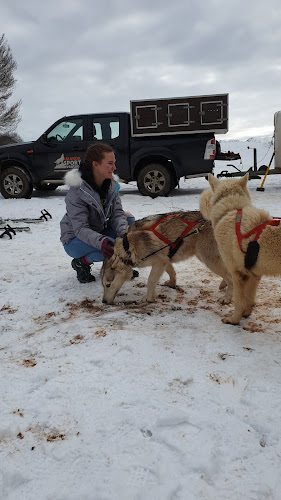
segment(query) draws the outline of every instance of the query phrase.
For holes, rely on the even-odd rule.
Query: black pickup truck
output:
[[[130,112],[96,113],[63,117],[50,126],[36,141],[10,145],[0,147],[0,191],[4,198],[30,198],[33,189],[51,191],[63,183],[64,175],[69,169],[78,168],[84,157],[87,147],[97,141],[108,143],[113,147],[116,158],[116,172],[121,180],[125,182],[136,181],[141,194],[153,197],[168,195],[182,177],[186,178],[204,176],[213,170],[216,153],[220,151],[220,146],[215,137],[215,133],[225,133],[228,129],[228,94],[219,95],[136,101],[130,101]]]

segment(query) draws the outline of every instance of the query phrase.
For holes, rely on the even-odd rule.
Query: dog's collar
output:
[[[120,259],[125,265],[134,266],[134,264],[131,259],[131,254],[129,246],[129,243],[128,238],[126,233],[123,238],[123,246],[124,250],[128,256],[128,259],[124,259],[121,257]]]
[[[128,255],[131,255],[131,253],[129,249],[129,243],[128,238],[126,233],[123,238],[123,247],[125,251]]]
[[[127,266],[127,265],[133,267],[135,265],[132,261],[131,259],[123,259],[121,256],[120,258],[121,262]]]

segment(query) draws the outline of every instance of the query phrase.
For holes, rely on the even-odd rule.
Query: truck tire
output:
[[[14,198],[30,198],[33,190],[33,186],[30,179],[29,175],[22,168],[18,167],[9,167],[1,172],[0,179],[0,191],[5,199]]]
[[[164,165],[158,164],[152,164],[144,167],[139,171],[137,179],[137,185],[139,190],[142,195],[146,196],[150,196],[151,198],[155,198],[158,196],[167,196],[170,192],[175,186],[175,181],[174,176]]]

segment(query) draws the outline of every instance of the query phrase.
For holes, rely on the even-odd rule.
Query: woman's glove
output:
[[[113,255],[114,251],[114,242],[107,238],[105,238],[102,243],[101,247],[101,251],[103,255],[103,257],[108,259]]]

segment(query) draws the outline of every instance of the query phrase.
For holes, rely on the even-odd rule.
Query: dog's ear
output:
[[[113,270],[117,265],[119,260],[119,257],[115,254],[114,253],[110,259],[110,265]]]
[[[210,220],[211,212],[211,200],[213,193],[211,189],[210,188],[206,188],[202,193],[199,200],[199,205],[200,211],[205,219]]]
[[[245,189],[249,178],[249,173],[247,172],[240,180],[240,185],[241,185],[243,189]]]
[[[212,190],[213,192],[215,188],[219,182],[220,181],[216,178],[210,173],[208,175],[208,180]]]

